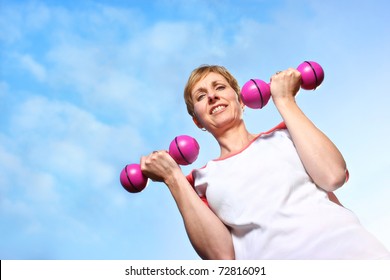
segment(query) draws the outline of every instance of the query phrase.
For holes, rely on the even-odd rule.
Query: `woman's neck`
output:
[[[220,158],[224,158],[228,156],[236,153],[240,151],[246,147],[252,142],[256,135],[249,133],[244,123],[240,123],[242,124],[238,126],[225,131],[219,135],[214,135],[220,147]]]

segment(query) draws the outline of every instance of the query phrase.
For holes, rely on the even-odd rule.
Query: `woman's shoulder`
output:
[[[277,125],[273,127],[267,131],[262,132],[257,135],[257,137],[259,137],[263,135],[267,135],[271,134],[276,131],[282,130],[286,130],[287,128],[286,124],[283,122],[282,122]]]
[[[261,138],[265,138],[274,134],[277,132],[282,132],[288,135],[286,136],[290,136],[289,135],[287,128],[287,127],[284,122],[282,122],[277,125],[266,131],[261,132],[257,134],[256,135],[253,141],[254,142],[259,139]]]

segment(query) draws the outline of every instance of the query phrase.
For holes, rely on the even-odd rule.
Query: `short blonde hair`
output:
[[[184,90],[184,98],[187,108],[188,113],[194,118],[194,105],[192,97],[192,91],[196,83],[212,72],[222,75],[227,81],[229,85],[233,88],[237,95],[240,101],[240,88],[236,79],[225,67],[216,65],[202,65],[192,71],[190,75]]]

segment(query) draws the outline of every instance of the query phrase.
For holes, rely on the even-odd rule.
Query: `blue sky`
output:
[[[315,92],[301,92],[297,99],[302,109],[337,145],[346,159],[351,176],[350,181],[335,193],[343,204],[357,214],[363,224],[390,249],[390,148],[388,144],[390,135],[390,88],[389,84],[390,42],[389,2],[385,0],[357,1],[278,0],[210,1],[202,0],[106,1],[20,1],[0,0],[0,9],[0,259],[198,259],[189,242],[176,206],[165,185],[151,182],[142,193],[130,195],[119,185],[119,173],[125,164],[139,161],[141,156],[157,149],[167,149],[175,135],[188,134],[196,138],[202,148],[197,162],[182,169],[186,174],[218,155],[218,147],[210,135],[197,129],[187,114],[182,97],[183,88],[191,70],[202,64],[220,64],[226,66],[242,85],[250,78],[267,79],[278,70],[297,66],[304,60],[318,61],[326,71],[323,85]],[[267,130],[282,120],[271,103],[262,110],[245,109],[245,118],[251,133]]]

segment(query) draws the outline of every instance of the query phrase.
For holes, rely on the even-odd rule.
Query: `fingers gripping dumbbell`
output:
[[[193,138],[189,136],[185,135],[181,135],[174,138],[171,142],[169,148],[169,153],[171,157],[175,160],[175,162],[181,165],[188,165],[192,163],[197,159],[199,152],[200,148],[198,142]],[[122,170],[120,174],[120,181],[122,185],[128,192],[133,193],[137,193],[142,191],[146,186],[148,182],[148,178],[142,173],[141,168],[139,164],[127,164]]]
[[[243,85],[241,92],[241,97],[244,104],[249,107],[253,109],[260,109],[264,107],[268,102],[271,96],[270,88],[270,84],[258,79],[252,79],[247,82]],[[324,78],[324,72],[322,67],[317,63],[313,61],[305,61],[299,65],[297,69],[301,74],[301,88],[308,90],[314,90],[323,82]]]

